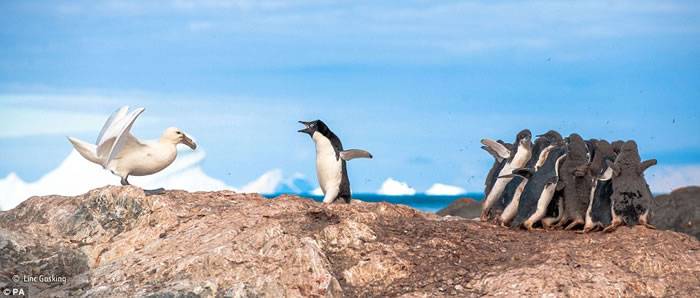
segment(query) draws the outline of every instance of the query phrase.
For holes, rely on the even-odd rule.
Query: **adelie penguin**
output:
[[[522,195],[525,188],[528,183],[529,176],[518,175],[514,175],[513,179],[507,185],[501,199],[504,205],[498,219],[502,226],[508,226],[517,213]],[[561,140],[560,134],[555,131],[551,130],[542,135],[538,135],[532,146],[530,159],[524,167],[530,169],[535,169],[537,165],[541,163],[540,158],[544,155],[542,155],[551,143],[551,138],[557,138]]]
[[[590,154],[586,144],[580,135],[574,133],[569,136],[569,141],[567,145],[567,153],[566,157],[563,161],[559,170],[559,179],[560,183],[557,184],[557,189],[563,190],[563,214],[557,225],[569,230],[581,225],[585,225],[585,215],[588,208],[592,183],[592,177],[588,169],[590,159]]]
[[[589,170],[593,179],[593,185],[591,190],[589,206],[587,210],[584,228],[583,232],[585,233],[606,227],[611,223],[611,208],[612,182],[612,169],[607,166],[607,162],[611,162],[615,160],[616,155],[611,144],[604,140],[593,141],[594,152],[591,164]]]
[[[612,186],[613,192],[611,197],[612,205],[612,224],[603,230],[609,232],[624,224],[631,225],[640,224],[650,228],[655,228],[649,222],[649,212],[653,197],[650,191],[643,174],[644,171],[658,162],[654,159],[643,161],[642,163],[638,150],[637,144],[633,141],[627,141],[621,146],[620,152],[616,158],[614,164],[608,161],[608,165],[612,170]]]
[[[501,171],[508,162],[508,158],[500,155],[493,149],[485,145],[480,147],[494,157],[494,162],[486,178],[484,195],[487,197],[496,182]],[[517,183],[513,183],[516,181],[511,181],[505,188],[501,196],[492,206],[489,216],[498,216],[508,204],[513,196]],[[505,147],[509,152],[513,150],[513,144],[506,143],[501,140],[495,141]]]
[[[554,195],[558,181],[558,167],[566,151],[562,137],[556,131],[551,131],[540,137],[546,146],[538,155],[536,162],[528,168],[514,169],[512,174],[524,177],[528,181],[519,198],[519,203],[517,207],[517,213],[512,214],[512,227],[518,227],[522,226],[531,231],[535,224],[541,220],[545,215],[548,207]]]
[[[495,152],[501,157],[507,159],[506,163],[499,173],[498,177],[511,174],[513,169],[524,167],[530,159],[531,155],[531,133],[528,129],[524,129],[517,134],[514,144],[514,151],[510,150],[500,143],[488,139],[484,139],[480,142]],[[512,176],[497,179],[484,201],[480,218],[481,221],[488,221],[489,212],[492,207],[500,198],[509,183],[513,178]]]
[[[315,143],[316,153],[316,171],[321,190],[324,194],[323,203],[331,203],[338,199],[343,199],[346,203],[350,203],[351,199],[351,191],[346,166],[346,162],[355,158],[370,158],[374,157],[367,151],[356,149],[343,150],[342,144],[340,140],[328,127],[323,121],[318,120],[308,122],[298,121],[305,126],[299,132],[309,134]]]

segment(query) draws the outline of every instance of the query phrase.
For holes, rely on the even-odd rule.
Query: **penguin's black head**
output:
[[[638,147],[635,141],[629,140],[622,145],[621,150],[614,162],[615,165],[623,175],[627,174],[634,175],[639,175],[641,174],[638,170],[641,163],[641,159],[638,151]]]
[[[315,120],[313,121],[307,122],[303,121],[299,121],[299,123],[303,124],[305,126],[304,129],[298,130],[298,132],[305,133],[310,134],[308,135],[313,136],[314,132],[318,132],[324,135],[327,135],[330,130],[323,121],[319,120]]]
[[[518,133],[516,137],[516,141],[514,144],[516,147],[518,144],[527,145],[525,144],[529,145],[531,140],[532,135],[529,129],[524,129]]]
[[[607,159],[612,158],[614,159],[615,154],[612,146],[608,141],[604,140],[599,140],[594,143],[595,148],[596,156],[601,156],[601,158]]]
[[[624,156],[623,159],[629,159],[631,163],[637,163],[641,162],[637,144],[636,142],[632,140],[628,140],[622,145],[620,155]]]
[[[625,142],[621,140],[619,140],[612,142],[611,145],[613,149],[613,151],[617,154],[619,154],[620,153]]]
[[[621,147],[621,152],[636,154],[638,154],[638,148],[637,143],[633,140],[628,140],[628,141],[624,143]]]
[[[569,137],[569,142],[567,148],[568,154],[568,158],[571,158],[575,160],[588,160],[588,150],[585,142],[581,136],[573,132]]]
[[[563,139],[561,135],[561,134],[556,131],[552,130],[550,130],[544,134],[536,136],[539,138],[540,137],[546,139],[549,143],[551,145],[562,145],[563,143]]]

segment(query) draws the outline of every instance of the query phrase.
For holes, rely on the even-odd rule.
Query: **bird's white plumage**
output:
[[[127,144],[133,147],[138,146],[139,142],[131,135],[130,130],[137,117],[144,111],[144,108],[138,108],[124,115],[121,112],[125,109],[123,108],[118,111],[119,115],[115,114],[116,116],[106,129],[99,143],[95,144],[98,146],[98,155],[104,162],[103,167],[107,168],[109,163],[117,157]]]
[[[113,113],[107,120],[101,130],[95,145],[73,138],[69,139],[78,152],[91,162],[99,164],[104,168],[125,179],[130,175],[141,176],[153,174],[160,171],[172,163],[175,159],[177,154],[176,145],[183,142],[194,149],[196,145],[186,135],[175,128],[167,128],[159,140],[142,142],[135,138],[130,131],[136,119],[145,109],[140,107],[129,112],[128,106],[124,106]]]
[[[127,114],[129,106],[123,106],[114,112],[107,120],[103,126],[96,140],[95,144],[99,144],[103,142],[103,137],[108,129],[112,127],[113,123],[122,119]]]

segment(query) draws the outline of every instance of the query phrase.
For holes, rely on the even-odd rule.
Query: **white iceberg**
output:
[[[438,183],[434,183],[425,193],[425,194],[430,195],[458,195],[466,193],[465,189],[462,188],[457,186],[450,185]]]
[[[416,190],[408,185],[408,184],[404,182],[398,181],[392,178],[387,178],[382,184],[380,188],[376,193],[383,195],[414,195],[416,192]]]

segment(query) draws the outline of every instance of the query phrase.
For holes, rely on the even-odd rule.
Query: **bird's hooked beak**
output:
[[[306,133],[310,135],[314,132],[313,131],[310,126],[310,122],[301,121],[297,121],[305,126],[304,127],[304,128],[297,131],[301,133]]]
[[[190,138],[185,134],[183,132],[182,136],[182,140],[179,142],[189,147],[193,150],[194,150],[197,148],[197,144]]]

